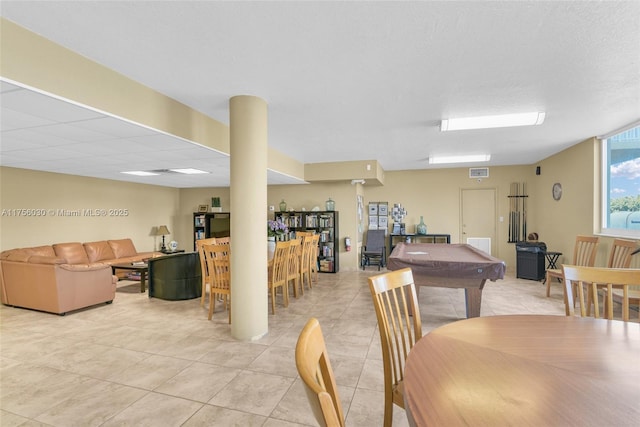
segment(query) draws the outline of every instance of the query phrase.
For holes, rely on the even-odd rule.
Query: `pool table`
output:
[[[480,317],[482,291],[486,280],[495,281],[504,277],[506,265],[503,261],[467,244],[441,244],[399,243],[394,249],[388,259],[387,268],[393,270],[409,267],[412,271],[418,295],[421,286],[429,286],[465,289],[466,307],[467,318]]]

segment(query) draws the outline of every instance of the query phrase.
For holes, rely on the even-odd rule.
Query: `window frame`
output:
[[[600,234],[615,237],[635,239],[640,239],[640,230],[633,230],[625,228],[613,228],[608,226],[610,199],[610,190],[609,186],[610,180],[609,147],[609,139],[617,135],[632,129],[640,127],[640,121],[638,121],[605,135],[597,137],[601,141],[600,178],[600,198],[599,202],[600,208]]]

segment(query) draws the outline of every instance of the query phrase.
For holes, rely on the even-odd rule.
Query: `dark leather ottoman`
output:
[[[201,298],[202,286],[201,268],[200,264],[198,252],[193,252],[189,253],[181,253],[148,259],[148,296],[168,300],[180,300]]]

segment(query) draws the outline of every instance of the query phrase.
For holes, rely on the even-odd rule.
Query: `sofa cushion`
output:
[[[109,240],[108,242],[113,252],[114,258],[123,258],[137,255],[136,249],[131,239],[121,239],[119,240]]]
[[[55,257],[56,255],[54,249],[51,245],[44,245],[46,246],[41,246],[28,248],[24,248],[32,255],[42,256],[49,257]]]
[[[6,251],[8,252],[3,259],[8,260],[6,261],[23,262],[27,262],[32,255],[27,252],[26,250],[20,249],[15,249],[17,250]]]
[[[95,262],[105,260],[109,260],[115,258],[113,251],[111,247],[107,241],[99,241],[95,242],[88,242],[83,244],[87,255],[90,262]]]
[[[67,263],[72,264],[88,264],[89,260],[83,245],[78,242],[71,242],[67,243],[62,243],[54,244],[53,248],[57,257],[64,258]]]

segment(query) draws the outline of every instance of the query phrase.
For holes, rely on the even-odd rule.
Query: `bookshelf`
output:
[[[215,237],[226,237],[230,236],[230,212],[213,212],[211,213],[193,213],[194,235],[194,250],[197,250],[195,241],[206,238]]]
[[[318,246],[318,272],[336,273],[339,269],[339,231],[338,227],[339,221],[339,215],[337,211],[291,211],[287,212],[275,212],[274,219],[279,219],[288,226],[291,232],[291,237],[295,237],[295,231],[310,231],[320,235]]]

